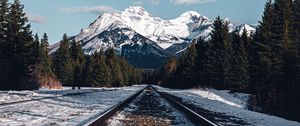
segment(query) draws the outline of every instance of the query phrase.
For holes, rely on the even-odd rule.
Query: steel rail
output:
[[[210,126],[218,126],[218,125],[207,119],[203,116],[202,116],[199,114],[195,112],[191,109],[181,103],[168,95],[165,94],[165,92],[163,93],[159,91],[154,87],[152,85],[152,88],[156,91],[163,97],[172,103],[177,107],[187,114],[196,121],[202,124],[199,125]]]
[[[146,87],[140,90],[126,99],[116,105],[115,105],[107,110],[103,112],[100,112],[85,120],[78,124],[77,126],[100,126],[104,125],[105,121],[115,114],[118,111],[124,107],[139,95],[148,87],[150,86],[146,86]]]
[[[100,126],[105,125],[105,121],[114,115],[115,113],[123,108],[131,102],[146,89],[150,89],[148,88],[150,87],[155,91],[163,98],[167,100],[175,106],[173,107],[177,107],[188,116],[194,120],[191,121],[194,121],[198,123],[199,125],[210,126],[218,126],[218,125],[209,120],[197,113],[192,110],[178,101],[163,93],[157,90],[155,87],[151,86],[146,86],[146,87],[140,90],[136,93],[132,95],[128,98],[124,100],[116,105],[103,112],[100,112],[89,118],[83,121],[76,126]]]

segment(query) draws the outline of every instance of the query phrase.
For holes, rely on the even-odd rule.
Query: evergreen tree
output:
[[[106,65],[106,61],[104,52],[102,50],[98,53],[96,53],[94,54],[95,64],[92,73],[92,82],[91,80],[92,86],[97,87],[110,86],[111,81],[113,81],[111,77],[111,73],[110,68]]]
[[[69,48],[70,47],[69,42],[69,41],[66,34],[65,33],[62,40],[60,43],[59,47],[55,53],[54,55],[53,64],[53,70],[56,75],[63,85],[67,85],[71,86],[73,82],[73,76],[72,61]]]
[[[298,72],[300,71],[298,62],[299,60],[298,51],[297,46],[296,39],[293,38],[294,32],[292,26],[293,28],[293,19],[294,17],[293,12],[294,14],[293,7],[293,2],[292,0],[288,0],[284,3],[286,4],[284,11],[284,18],[285,16],[284,27],[283,50],[283,69],[283,79],[284,77],[282,84],[289,83],[290,83],[290,87],[287,88],[295,87],[294,86],[296,83],[297,85],[297,80],[299,80]]]
[[[207,66],[205,65],[209,65],[206,63],[208,63],[208,59],[206,54],[208,47],[208,45],[203,38],[200,37],[197,41],[196,47],[197,53],[196,62],[195,60],[196,64],[196,68],[195,68],[197,72],[196,71],[196,76],[195,80],[201,85],[208,86],[208,79],[209,79],[207,75],[208,75],[208,71],[209,71]]]
[[[53,75],[53,71],[51,69],[51,59],[49,53],[49,48],[48,50],[49,45],[48,41],[48,37],[46,33],[45,32],[41,41],[42,57],[44,57],[42,61],[43,68],[44,68],[43,72],[46,74],[47,73],[51,75],[52,73]]]
[[[297,82],[299,67],[298,63],[299,59],[297,45],[295,37],[297,33],[295,29],[296,24],[294,20],[296,19],[297,15],[292,13],[296,13],[296,5],[297,1],[296,0],[293,8],[293,0],[275,0],[273,4],[271,0],[269,0],[266,5],[263,17],[257,29],[256,33],[254,37],[253,52],[257,52],[252,54],[250,58],[251,68],[251,82],[252,88],[255,88],[256,90],[257,101],[258,105],[266,109],[274,112],[285,113],[294,113],[295,109],[289,109],[292,108],[298,108],[296,107],[290,107],[296,104],[298,97],[293,97],[296,91],[292,90],[298,85]],[[286,99],[295,99],[291,100],[286,101]]]
[[[117,57],[113,48],[109,49],[108,49],[106,53],[106,58],[107,64],[111,70],[112,76],[112,82],[111,86],[114,87],[119,87],[124,85],[124,80],[121,69],[118,58]]]
[[[49,46],[48,41],[48,37],[46,33],[44,33],[44,34],[40,42],[39,43],[41,44],[36,44],[38,42],[37,38],[39,37],[35,37],[35,44],[34,44],[35,46],[39,45],[38,47],[34,47],[35,51],[37,48],[36,55],[36,59],[35,76],[36,79],[38,84],[41,86],[48,88],[55,88],[60,86],[61,85],[60,83],[53,72],[51,68],[51,60],[50,58],[48,46]]]
[[[241,37],[238,35],[234,33],[233,34],[233,44],[235,48],[233,49],[235,50],[234,53],[232,65],[232,71],[234,75],[234,78],[232,82],[230,83],[235,84],[235,87],[238,88],[245,89],[247,86],[248,88],[249,80],[248,68],[249,69],[248,57],[245,46],[249,43],[248,34],[246,30],[247,29],[244,29]]]
[[[11,83],[15,89],[26,89],[35,87],[36,88],[35,82],[32,82],[33,73],[34,67],[36,63],[34,53],[34,49],[32,33],[30,30],[30,25],[28,22],[28,20],[23,11],[23,6],[20,2],[19,0],[15,0],[13,4],[11,4],[10,8],[10,12],[8,15],[9,18],[8,21],[9,26],[7,30],[8,32],[7,36],[8,40],[7,47],[6,45],[7,50],[5,55],[9,56],[8,59],[9,66],[8,67],[9,71],[7,80],[8,79],[13,81]]]
[[[297,50],[297,55],[300,56],[300,0],[294,0],[294,15],[292,21],[293,19],[292,24],[292,31],[293,29],[292,33],[294,34],[292,34],[293,36],[292,35],[293,40],[295,43]],[[297,83],[300,83],[300,70],[298,70],[297,75]],[[298,67],[299,69],[300,67],[300,61],[299,57],[297,61]],[[299,87],[298,90],[299,88],[300,90],[300,86],[296,85]]]
[[[34,58],[35,58],[37,62],[41,62],[40,61],[39,57],[40,59],[39,55],[41,55],[38,53],[41,53],[40,44],[40,42],[38,34],[35,34],[34,38],[33,45]]]
[[[49,46],[48,41],[48,37],[46,33],[44,33],[43,37],[42,37],[40,45],[38,50],[39,54],[37,59],[39,59],[38,62],[38,72],[42,77],[46,77],[51,76],[49,77],[54,77],[54,74],[51,68],[51,60],[50,58],[48,46]]]
[[[195,69],[196,63],[195,65],[195,60],[197,56],[197,54],[196,45],[195,40],[188,49],[183,55],[180,59],[179,62],[178,67],[177,65],[176,71],[174,76],[174,80],[176,81],[172,82],[177,85],[173,85],[177,88],[184,88],[196,86],[195,77],[196,73]]]
[[[213,29],[210,35],[211,35],[211,39],[208,46],[207,54],[208,62],[206,66],[207,66],[209,70],[208,73],[209,79],[210,77],[209,83],[217,87],[218,88],[223,88],[228,86],[232,79],[231,63],[232,59],[231,58],[233,54],[232,46],[232,42],[230,41],[229,34],[228,22],[224,22],[220,17],[217,17],[213,24]]]
[[[286,74],[288,68],[286,68],[288,64],[288,60],[292,60],[289,54],[291,54],[293,49],[293,43],[291,39],[291,32],[290,30],[292,17],[291,16],[291,10],[292,0],[275,0],[274,5],[274,15],[273,19],[274,21],[272,27],[273,34],[272,39],[273,46],[272,47],[272,56],[273,60],[272,71],[273,72],[272,77],[272,83],[277,84],[279,84],[283,82],[285,78],[287,73]],[[290,59],[285,59],[288,58]]]
[[[274,13],[274,8],[271,0],[270,0],[266,3],[265,8],[265,10],[262,19],[263,20],[259,22],[259,25],[254,36],[253,44],[250,47],[250,52],[248,52],[250,56],[249,58],[250,66],[250,83],[252,88],[257,86],[262,85],[269,83],[270,83],[272,74],[271,67],[273,63],[272,60],[272,45],[273,47],[272,40],[273,33],[272,32],[272,28]]]
[[[8,78],[7,73],[9,72],[8,68],[8,57],[7,53],[8,39],[7,35],[8,35],[8,15],[9,11],[8,2],[7,0],[1,0],[0,3],[0,84],[0,89],[7,89],[11,88],[11,85],[7,85],[9,84],[8,81],[10,81],[6,78]]]
[[[133,70],[130,65],[129,65],[124,57],[123,57],[121,58],[120,59],[120,67],[122,72],[123,78],[123,84],[124,86],[128,86],[130,82],[129,82],[133,75]]]
[[[295,43],[297,51],[297,54],[298,58],[296,62],[298,66],[297,67],[296,83],[292,85],[291,89],[293,89],[294,97],[292,98],[294,102],[295,103],[291,104],[295,106],[291,107],[292,109],[294,108],[298,108],[299,105],[300,107],[300,100],[299,102],[300,95],[300,91],[299,93],[300,88],[300,84],[299,86],[300,80],[300,56],[299,58],[300,54],[300,0],[294,0],[294,5],[293,10],[294,8],[294,14],[292,27],[293,31],[292,30],[294,37],[293,35],[293,39]],[[296,113],[291,117],[299,117],[300,109],[296,109],[293,113]]]
[[[87,86],[94,86],[92,85],[93,83],[93,78],[92,74],[95,67],[95,60],[94,56],[96,54],[91,55],[86,58],[87,60],[84,71],[84,84]]]
[[[291,99],[287,102],[284,102],[276,106],[277,109],[286,111],[286,113],[291,113],[291,116],[299,116],[299,113],[300,109],[290,109],[293,108],[299,108],[294,105],[299,105],[299,99],[300,97],[295,97],[298,91],[296,90],[297,88],[299,77],[299,54],[298,45],[296,41],[297,39],[293,38],[295,33],[295,31],[294,33],[295,28],[293,28],[294,22],[293,24],[293,19],[297,15],[294,15],[295,11],[294,10],[293,4],[293,0],[287,0],[286,2],[285,0],[285,5],[283,10],[284,14],[284,21],[283,36],[282,41],[283,39],[282,48],[282,79],[280,85],[281,89],[278,91],[283,92],[284,96],[280,95],[278,96],[280,100],[281,101],[285,101],[286,97]],[[276,7],[276,3],[274,3],[275,8]],[[285,107],[287,106],[292,106],[290,107]]]
[[[73,63],[72,63],[74,68],[73,73],[73,89],[75,89],[75,86],[78,86],[78,89],[80,89],[80,86],[83,85],[84,80],[83,78],[84,74],[83,76],[83,72],[85,65],[85,59],[83,51],[79,44],[74,41],[73,40],[71,47],[71,55]]]

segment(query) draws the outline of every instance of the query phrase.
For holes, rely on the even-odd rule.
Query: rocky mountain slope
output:
[[[141,6],[131,6],[121,12],[116,12],[111,14],[105,13],[100,16],[86,28],[82,29],[80,33],[74,37],[72,37],[76,42],[80,42],[85,53],[90,54],[101,49],[105,50],[109,48],[114,48],[120,56],[126,57],[129,62],[135,66],[143,68],[157,68],[161,67],[168,57],[177,55],[184,51],[191,42],[194,39],[201,36],[208,40],[210,38],[209,34],[212,29],[212,25],[213,21],[202,15],[194,11],[189,11],[182,14],[177,18],[169,20],[165,20],[158,17],[154,17]],[[249,25],[244,24],[239,26],[230,25],[230,31],[241,33],[244,28],[249,31],[249,34],[255,32],[255,28]],[[51,52],[54,52],[58,48],[58,44],[51,45]],[[226,18],[225,20],[230,20]]]

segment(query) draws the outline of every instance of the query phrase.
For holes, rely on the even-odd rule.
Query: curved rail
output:
[[[145,90],[145,89],[150,86],[146,86],[146,87],[140,90],[136,93],[132,95],[128,98],[119,103],[118,104],[103,112],[98,113],[91,117],[83,121],[79,124],[76,126],[102,126],[104,122],[112,116],[118,111],[123,108],[123,107],[129,103]]]
[[[218,126],[218,125],[209,120],[197,113],[192,110],[178,101],[163,93],[159,91],[154,87],[151,87],[156,91],[160,94],[160,95],[168,100],[172,103],[177,107],[187,114],[191,117],[196,121],[200,123],[202,124],[200,125],[211,126]]]

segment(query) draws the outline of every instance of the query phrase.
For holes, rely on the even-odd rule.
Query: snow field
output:
[[[90,117],[99,112],[104,111],[117,104],[121,101],[127,98],[138,91],[144,87],[144,85],[140,86],[136,86],[117,88],[85,88],[81,90],[70,90],[69,88],[62,90],[43,90],[45,89],[34,91],[10,91],[14,93],[0,92],[0,99],[1,103],[6,103],[33,99],[38,97],[39,98],[51,96],[59,96],[59,97],[48,99],[37,100],[21,103],[4,106],[0,106],[0,126],[29,125],[52,125],[73,126]],[[70,93],[74,93],[78,95],[71,95],[63,96]],[[78,93],[86,92],[82,94],[78,94]]]
[[[247,102],[246,102],[249,97],[249,95],[248,94],[236,93],[229,93],[231,92],[225,90],[205,89],[194,89],[182,90],[170,89],[157,86],[154,86],[159,90],[163,92],[166,92],[177,97],[178,97],[182,98],[184,102],[188,102],[207,110],[218,113],[221,113],[227,116],[230,116],[239,118],[243,120],[251,125],[260,126],[300,126],[299,122],[287,120],[279,117],[274,116],[247,110],[246,105],[247,107]]]

